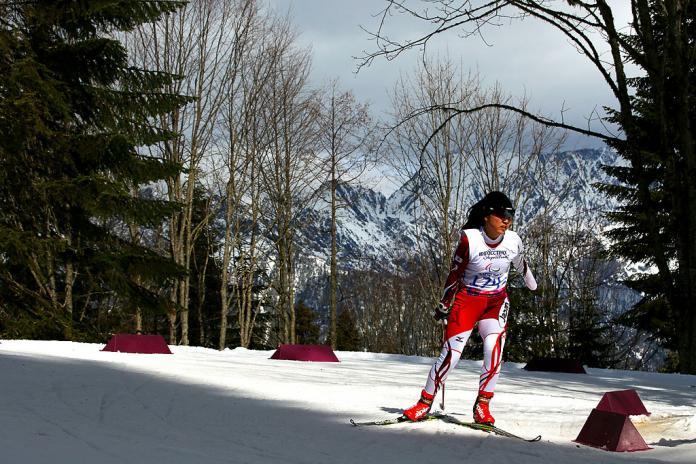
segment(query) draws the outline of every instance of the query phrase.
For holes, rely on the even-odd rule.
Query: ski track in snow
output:
[[[491,407],[500,427],[523,436],[542,434],[542,442],[530,443],[493,436],[438,421],[371,428],[352,428],[348,419],[365,420],[390,417],[415,402],[433,359],[370,353],[337,352],[341,363],[310,363],[269,359],[272,351],[231,350],[219,351],[194,347],[171,347],[174,355],[146,355],[100,352],[103,345],[50,341],[1,340],[0,344],[0,422],[3,432],[0,439],[1,464],[146,463],[373,463],[492,462],[585,464],[594,463],[696,463],[696,376],[596,369],[588,369],[588,375],[526,372],[521,364],[506,363]],[[651,415],[631,418],[652,450],[628,453],[609,452],[573,443],[588,415],[606,390],[636,389]],[[445,411],[463,420],[469,420],[481,362],[463,360],[447,381]]]

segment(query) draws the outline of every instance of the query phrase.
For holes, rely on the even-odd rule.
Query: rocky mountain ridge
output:
[[[407,182],[387,197],[378,191],[358,185],[341,185],[337,193],[342,206],[337,213],[337,229],[339,253],[346,258],[374,258],[389,252],[392,246],[412,246],[415,241],[416,226],[420,215],[416,200],[417,195],[412,182]],[[594,186],[595,182],[612,182],[602,170],[602,165],[615,165],[621,161],[617,154],[611,150],[585,149],[544,156],[550,162],[560,163],[556,175],[544,187],[531,191],[544,192],[546,198],[533,193],[526,199],[524,210],[518,211],[519,222],[526,223],[551,203],[562,205],[557,210],[566,215],[578,212],[601,214],[614,207],[613,202],[604,195],[598,192]],[[315,258],[327,258],[329,247],[330,213],[327,202],[319,202],[311,211],[315,225],[299,232],[304,251],[309,251]],[[537,182],[534,178],[526,182]]]
[[[399,255],[415,248],[418,233],[423,233],[423,227],[418,227],[422,216],[413,182],[406,182],[389,196],[369,188],[356,185],[342,185],[337,192],[342,207],[337,212],[337,234],[339,267],[345,271],[365,267],[367,263],[374,268],[382,267],[388,271],[398,265]],[[602,170],[602,165],[615,165],[622,162],[621,158],[611,149],[584,149],[545,155],[542,162],[554,166],[552,175],[542,180],[527,177],[524,181],[534,183],[523,209],[519,210],[515,221],[523,226],[537,215],[553,206],[554,212],[560,220],[578,215],[591,215],[601,220],[602,214],[615,207],[613,200],[600,193],[595,187],[595,183],[613,181]],[[298,261],[297,278],[298,297],[318,308],[325,306],[324,290],[328,273],[330,242],[330,213],[327,200],[316,204],[306,212],[309,219],[298,233],[298,247],[301,257]],[[465,220],[460,217],[455,223]],[[471,198],[477,197],[471,192]]]

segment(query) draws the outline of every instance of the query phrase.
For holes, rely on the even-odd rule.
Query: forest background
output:
[[[594,132],[533,113],[524,97],[510,95],[499,85],[484,86],[482,77],[452,58],[427,56],[392,88],[390,118],[376,120],[369,107],[335,79],[319,87],[310,81],[312,52],[300,46],[291,20],[256,0],[140,1],[1,1],[0,10],[0,337],[104,341],[115,332],[162,333],[171,344],[229,347],[270,348],[282,343],[327,343],[338,349],[429,355],[437,353],[443,332],[429,314],[439,297],[467,207],[488,190],[505,190],[518,208],[515,228],[522,234],[540,289],[532,295],[512,279],[510,292],[514,312],[505,356],[521,362],[533,356],[573,357],[591,366],[696,372],[696,312],[693,297],[696,215],[694,186],[687,181],[695,169],[692,133],[693,6],[686,2],[634,1],[632,29],[617,32],[608,3],[510,1],[476,5],[471,2],[384,2],[384,22],[372,34],[376,49],[360,59],[362,67],[385,57],[389,59],[457,26],[463,41],[484,27],[504,27],[490,19],[538,17],[562,31],[595,66],[617,98],[617,108],[606,108],[606,121],[619,127],[619,135]],[[348,253],[339,228],[341,210],[351,207],[351,188],[360,186],[378,166],[387,166],[408,193],[412,205],[403,243],[395,240],[386,256]],[[561,148],[568,131],[594,136],[607,143],[618,159],[597,182],[598,193],[612,199],[612,210],[590,211],[568,204],[573,183],[559,183],[567,154]],[[402,42],[388,36],[388,17],[407,14],[434,26],[432,33]],[[313,264],[323,279],[323,293],[310,304],[298,298],[305,284],[302,270]],[[309,250],[305,230],[324,238],[321,264]],[[598,56],[594,45],[598,39],[607,44],[610,54]],[[624,73],[627,61],[639,68],[636,77]],[[643,273],[625,273],[628,264],[642,265]],[[471,342],[469,356],[480,350]]]

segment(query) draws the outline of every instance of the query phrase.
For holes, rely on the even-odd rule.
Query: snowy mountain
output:
[[[367,261],[373,266],[383,266],[388,270],[393,268],[403,250],[413,250],[417,232],[423,229],[418,227],[419,207],[413,182],[406,182],[388,197],[379,192],[360,186],[342,185],[337,194],[343,207],[339,209],[337,221],[337,237],[340,263],[343,269],[352,269]],[[534,186],[532,195],[525,199],[525,207],[518,211],[517,223],[525,224],[552,204],[559,218],[573,217],[579,214],[601,218],[602,213],[614,207],[613,201],[597,191],[593,185],[598,182],[612,182],[602,170],[602,165],[614,165],[623,162],[613,150],[584,149],[544,155],[543,163],[549,167],[546,179],[523,178]],[[328,200],[317,202],[306,214],[305,226],[298,230],[298,240],[301,253],[298,272],[298,297],[318,308],[322,306],[322,289],[326,280],[330,246],[330,214]],[[470,198],[478,198],[471,191]],[[458,217],[457,222],[464,221]]]
[[[340,252],[347,258],[385,258],[394,248],[412,246],[415,240],[417,209],[416,193],[412,182],[407,182],[388,197],[379,192],[360,186],[343,185],[339,188],[338,196],[343,207],[338,212],[338,239]],[[544,163],[559,165],[547,180],[525,179],[525,182],[540,184],[531,197],[526,199],[526,209],[519,211],[520,219],[527,220],[543,209],[545,202],[554,201],[562,204],[563,211],[587,211],[599,215],[613,206],[610,199],[596,191],[593,184],[612,181],[601,169],[602,165],[615,165],[621,160],[613,150],[584,149],[544,156]],[[328,258],[330,217],[327,201],[321,201],[312,208],[313,225],[299,232],[304,252],[310,250],[312,256]]]
[[[414,223],[408,212],[398,207],[395,203],[398,192],[387,198],[383,194],[364,187],[341,185],[337,192],[341,206],[337,212],[337,233],[338,247],[343,258],[348,260],[370,257],[384,257],[389,255],[389,250],[393,243],[401,244],[405,246],[413,246],[413,233]],[[330,209],[326,207],[327,201],[320,201],[311,211],[311,217],[304,223],[308,226],[298,230],[302,253],[328,259],[330,247]]]
[[[145,464],[165,462],[169,464],[410,463],[484,463],[513,462],[517,464],[560,463],[568,464],[661,463],[684,464],[696,462],[696,376],[595,369],[587,369],[587,375],[525,371],[520,364],[505,363],[491,407],[499,426],[522,436],[542,435],[542,441],[531,443],[500,437],[438,421],[373,428],[351,427],[349,419],[366,420],[395,416],[415,402],[433,359],[371,353],[337,352],[340,363],[315,363],[269,359],[273,351],[231,350],[219,351],[196,347],[171,346],[172,354],[149,355],[100,351],[104,345],[53,341],[1,340],[0,345],[0,428],[1,463],[6,464]],[[629,453],[611,452],[574,443],[588,416],[606,391],[635,389],[651,416],[631,416],[631,421],[651,449]],[[446,391],[447,413],[467,422],[470,418],[482,362],[462,361],[449,377]]]

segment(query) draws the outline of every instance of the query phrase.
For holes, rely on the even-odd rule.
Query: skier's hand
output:
[[[446,324],[447,319],[449,315],[450,311],[444,304],[440,302],[435,308],[432,313],[433,316],[436,321],[441,321]]]

